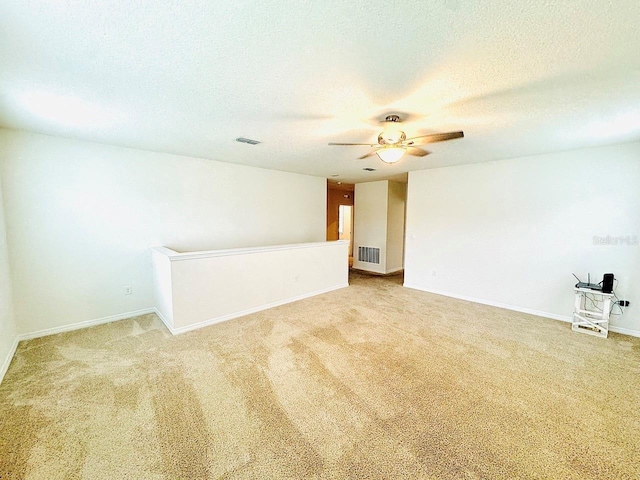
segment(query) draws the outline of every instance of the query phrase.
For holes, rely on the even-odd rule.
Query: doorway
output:
[[[326,241],[345,240],[349,240],[349,266],[353,266],[353,245],[354,223],[354,197],[355,185],[339,182],[327,181],[327,222]]]
[[[352,262],[353,252],[353,206],[349,205],[340,205],[339,209],[338,226],[339,240],[349,240],[349,256]]]

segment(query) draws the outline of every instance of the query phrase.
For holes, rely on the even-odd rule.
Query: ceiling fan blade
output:
[[[331,142],[327,144],[331,146],[366,146],[373,147],[377,145],[375,144],[353,143],[335,143]]]
[[[374,150],[360,157],[357,158],[359,159],[363,159],[367,158],[376,154],[376,150]]]
[[[416,140],[419,140],[419,144],[423,144],[432,143],[450,140],[464,137],[464,133],[461,131],[455,131],[457,132],[440,133],[436,134],[432,134],[415,137],[410,138],[405,141],[408,142]]]
[[[419,157],[423,157],[431,153],[431,152],[423,150],[423,149],[415,147],[411,146],[413,147],[407,147],[407,154],[410,155]]]

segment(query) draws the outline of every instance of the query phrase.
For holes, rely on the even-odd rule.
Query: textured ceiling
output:
[[[637,32],[640,2],[595,0],[482,1],[451,0],[417,1],[231,1],[39,1],[0,1],[0,126],[105,143],[327,177],[337,173],[342,181],[361,181],[386,178],[413,170],[640,140],[640,36]],[[433,154],[424,158],[406,157],[392,167],[373,157],[357,160],[368,147],[331,147],[326,142],[374,142],[381,128],[369,120],[394,112],[411,113],[412,120],[404,127],[409,136],[462,129],[465,139],[430,145]],[[255,147],[233,141],[238,135],[263,141]],[[376,172],[363,172],[362,167],[376,167]]]

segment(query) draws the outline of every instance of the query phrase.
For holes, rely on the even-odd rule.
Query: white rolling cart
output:
[[[600,291],[587,288],[578,288],[574,288],[575,296],[574,312],[572,322],[572,330],[605,338],[608,336],[610,312],[614,293],[604,293]],[[594,299],[589,299],[587,295],[593,295]]]

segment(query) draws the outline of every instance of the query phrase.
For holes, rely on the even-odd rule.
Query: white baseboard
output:
[[[608,331],[621,334],[636,337],[640,337],[640,331],[625,328],[613,325],[609,322]],[[561,318],[547,317],[545,318],[551,318],[553,319],[571,323],[572,321],[572,317]],[[544,317],[546,315],[535,314]],[[501,308],[507,308],[506,306]],[[516,309],[511,309],[514,310]]]
[[[18,335],[16,336],[2,365],[0,368],[0,383],[1,383],[8,369],[16,351],[19,341]]]
[[[171,333],[175,335],[202,328],[236,318],[279,306],[336,290],[343,288],[348,287],[348,283],[338,285],[297,296],[247,309],[229,314],[213,318],[189,325],[175,328],[169,324],[157,310],[155,312],[160,318]]]
[[[151,313],[156,313],[155,308],[143,309],[86,321],[79,322],[72,324],[65,325],[17,335],[8,354],[0,368],[0,384],[15,354],[19,342],[25,340],[29,340],[51,335],[90,327],[134,317]]]
[[[203,321],[189,326],[173,328],[157,308],[148,308],[76,323],[37,331],[24,334],[17,335],[0,369],[0,384],[3,379],[15,354],[19,341],[26,340],[81,329],[134,317],[151,313],[155,313],[165,325],[168,330],[174,335],[201,328],[250,314],[332,291],[347,287],[348,283],[339,285],[298,296],[248,309]],[[527,308],[460,295],[436,290],[432,290],[405,283],[404,287],[444,296],[506,309],[571,323],[571,316],[564,316]],[[640,332],[616,326],[610,325],[609,331],[636,337],[640,337]]]
[[[157,308],[148,308],[76,323],[41,330],[24,334],[17,335],[0,369],[0,384],[14,356],[19,342],[25,340],[33,339],[55,334],[72,331],[117,321],[151,313],[156,314],[165,325],[170,332],[175,335],[250,314],[332,291],[347,287],[349,283],[344,283],[332,287],[293,297],[226,315],[183,327],[173,328],[170,324]]]
[[[163,323],[168,330],[174,335],[175,335],[172,325],[168,321],[159,310],[156,306],[153,310],[154,312],[159,318]]]
[[[386,275],[387,275],[399,272],[404,270],[404,267],[398,267],[400,268],[391,269],[386,271],[385,274]]]
[[[637,337],[640,337],[640,331],[628,329],[609,324],[608,330],[611,332]]]
[[[393,269],[386,271],[382,272],[378,271],[362,269],[363,268],[358,268],[354,266],[350,270],[357,272],[359,272],[373,275],[378,276],[382,276],[382,277],[395,274],[396,273],[404,271],[404,268]]]
[[[508,304],[486,300],[468,296],[455,294],[438,290],[428,289],[414,285],[405,282],[403,286],[409,288],[435,294],[472,302],[525,313],[566,322],[571,322],[572,320],[571,316],[565,316],[523,307],[520,307]]]
[[[18,340],[28,340],[45,336],[81,329],[125,319],[156,312],[155,308],[148,308],[124,313],[75,323],[61,326],[18,335]]]
[[[490,301],[473,297],[465,296],[437,290],[428,289],[414,285],[405,282],[403,286],[409,288],[435,294],[449,297],[472,302],[491,306],[534,315],[555,320],[572,323],[572,316],[568,315],[560,315],[528,308],[516,306],[499,302]],[[609,324],[609,331],[619,333],[636,337],[640,337],[640,331],[627,329]]]
[[[345,283],[325,289],[267,304],[209,320],[185,327],[174,329],[157,308],[153,307],[95,319],[70,324],[18,335],[15,342],[16,346],[19,341],[32,339],[46,336],[90,327],[152,313],[156,314],[169,330],[173,334],[177,334],[205,326],[263,310],[270,308],[328,292],[342,288],[347,287],[349,283]]]

